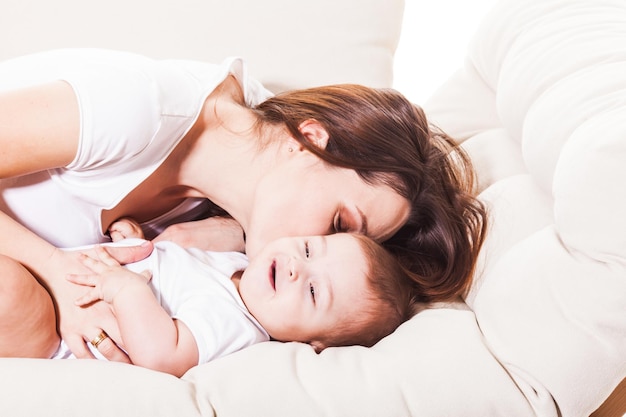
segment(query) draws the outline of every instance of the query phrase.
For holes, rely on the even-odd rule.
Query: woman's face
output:
[[[251,258],[269,242],[281,237],[324,235],[340,232],[362,233],[377,241],[384,241],[393,235],[407,220],[410,210],[409,202],[386,185],[370,185],[363,181],[354,170],[334,167],[322,161],[308,151],[296,151],[285,161],[276,165],[260,182],[256,189],[251,218],[246,231],[246,252]]]

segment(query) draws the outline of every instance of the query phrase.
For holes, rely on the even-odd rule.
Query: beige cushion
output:
[[[15,417],[39,416],[62,417],[84,416],[149,417],[169,416],[192,417],[213,415],[210,403],[197,402],[195,389],[190,383],[168,374],[156,372],[135,366],[92,360],[0,359],[0,415]]]
[[[321,0],[317,1],[269,0],[257,1],[245,0],[111,0],[96,3],[81,0],[26,0],[3,4],[0,38],[5,40],[0,51],[0,59],[46,49],[70,47],[99,47],[130,50],[159,58],[182,58],[218,62],[231,55],[243,56],[250,64],[251,74],[275,92],[285,89],[344,82],[355,82],[377,87],[391,86],[393,57],[399,38],[403,7],[403,0]]]
[[[618,0],[534,0],[530,1],[502,0],[482,24],[471,45],[465,68],[452,78],[428,104],[429,115],[440,121],[444,128],[460,138],[477,162],[482,187],[492,184],[482,196],[494,206],[492,228],[483,256],[482,271],[466,301],[475,313],[487,345],[517,383],[538,415],[556,415],[555,402],[561,416],[588,416],[626,376],[626,195],[624,191],[626,150],[626,3]]]

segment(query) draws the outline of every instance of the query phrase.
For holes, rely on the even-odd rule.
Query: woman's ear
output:
[[[313,119],[310,119],[303,122],[299,125],[299,130],[305,137],[308,141],[316,146],[321,149],[325,149],[328,143],[329,137],[328,133],[324,127],[320,123]]]

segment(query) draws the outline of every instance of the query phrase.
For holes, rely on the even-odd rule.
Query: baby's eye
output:
[[[308,258],[310,257],[309,244],[307,240],[305,243],[305,257]]]
[[[315,290],[313,285],[311,284],[309,284],[310,293],[312,298],[313,302],[315,302]]]

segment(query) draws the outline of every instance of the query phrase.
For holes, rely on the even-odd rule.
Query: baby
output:
[[[180,376],[192,367],[268,339],[308,343],[318,352],[329,346],[361,345],[371,346],[394,330],[412,314],[411,282],[393,256],[367,237],[353,234],[323,236],[282,238],[270,243],[251,262],[239,252],[209,252],[196,249],[185,249],[171,242],[157,242],[151,256],[137,263],[121,266],[100,245],[92,256],[82,255],[83,263],[94,273],[68,276],[68,280],[89,287],[87,293],[76,301],[80,306],[102,300],[111,305],[119,324],[121,340],[116,341],[127,353],[133,364]],[[121,238],[142,235],[131,220],[123,219],[110,227],[110,234],[117,244],[124,244]],[[102,332],[91,341],[93,353],[98,357],[97,347],[109,336]],[[72,357],[69,350],[60,339],[59,348],[54,358]],[[56,325],[56,317],[50,317],[50,325]]]

